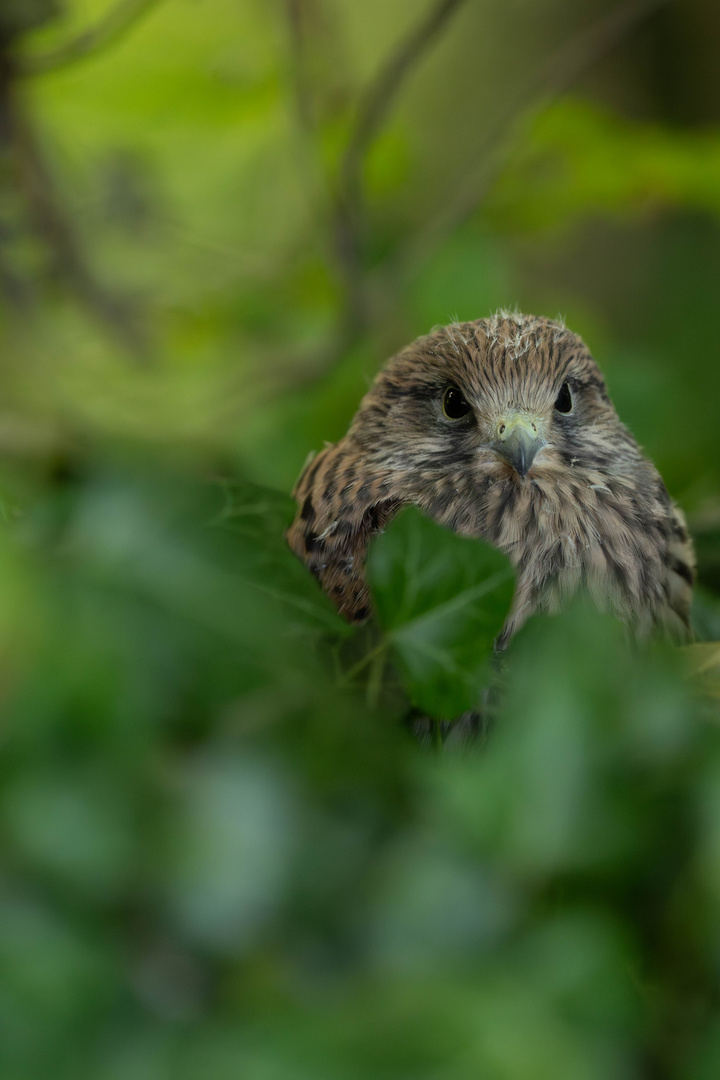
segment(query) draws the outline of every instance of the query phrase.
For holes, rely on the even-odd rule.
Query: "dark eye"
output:
[[[463,396],[460,390],[457,387],[451,386],[445,390],[443,398],[443,410],[446,417],[453,420],[460,419],[465,416],[470,412],[470,406]]]
[[[567,382],[562,385],[555,403],[554,409],[560,413],[566,414],[572,411],[573,405],[573,401],[570,388]]]

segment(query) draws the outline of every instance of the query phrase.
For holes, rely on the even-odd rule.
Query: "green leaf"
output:
[[[340,638],[351,636],[354,630],[337,612],[333,604],[297,557],[290,550],[285,539],[285,533],[295,514],[295,500],[280,492],[241,480],[234,480],[223,483],[224,506],[212,525],[233,535],[237,574],[255,590],[279,603],[287,615],[296,617],[304,629],[331,633]]]
[[[495,639],[507,614],[514,590],[514,574],[507,559],[499,551],[478,540],[461,537],[431,522],[413,507],[403,511],[371,547],[368,562],[368,578],[374,597],[379,622],[396,657],[408,692],[414,703],[434,717],[449,719],[476,705],[488,677],[487,664]]]
[[[719,214],[720,141],[717,130],[709,127],[695,130],[668,129],[656,123],[631,120],[596,104],[569,96],[535,116],[512,167],[502,177],[493,196],[493,220],[515,228],[539,229],[557,227],[590,213],[614,216],[632,214],[658,207],[685,207],[715,216]]]

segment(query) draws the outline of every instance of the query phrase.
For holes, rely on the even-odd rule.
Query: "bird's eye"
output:
[[[445,390],[443,398],[443,411],[446,417],[453,420],[457,420],[467,415],[470,411],[470,406],[463,396],[460,390],[457,387],[451,386]]]
[[[571,391],[567,382],[562,384],[555,403],[555,410],[561,413],[566,414],[571,412],[573,407],[573,400]]]

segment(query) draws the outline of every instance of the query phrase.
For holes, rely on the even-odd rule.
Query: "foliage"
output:
[[[498,191],[495,211],[512,228],[546,228],[559,225],[567,227],[576,216],[594,212],[624,215],[651,212],[677,203],[716,216],[720,213],[720,135],[715,131],[681,131],[630,121],[588,102],[566,100],[537,118],[514,173]],[[528,182],[530,172],[534,178],[531,186]]]
[[[94,459],[35,492],[1,549],[4,746],[2,767],[3,879],[0,894],[0,1069],[4,1075],[77,1077],[380,1076],[600,1077],[631,1074],[641,1061],[662,1063],[663,1076],[710,1075],[718,1066],[714,1018],[718,992],[715,941],[720,865],[717,852],[720,733],[671,652],[629,650],[619,625],[583,609],[530,624],[510,650],[502,676],[494,730],[483,752],[436,758],[422,754],[400,723],[409,703],[387,677],[370,702],[351,647],[366,659],[370,645],[334,616],[317,587],[278,540],[289,508],[285,498],[243,483],[200,480],[183,470]],[[488,609],[477,609],[478,582],[503,578],[495,610],[500,622],[509,584],[501,557],[407,513],[376,544],[371,573],[378,609],[412,697],[462,700],[477,676],[477,658],[466,646],[479,616],[479,656]],[[423,618],[453,662],[456,690],[443,670],[413,662]]]
[[[449,720],[476,706],[488,678],[487,661],[512,599],[515,577],[505,557],[491,547],[453,534],[448,534],[413,509],[408,509],[375,541],[368,563],[368,576],[375,596],[378,620],[386,635],[380,647],[388,645],[397,657],[413,704],[435,717]]]
[[[717,452],[718,108],[717,5],[621,4],[648,17],[619,26],[611,0],[502,3],[319,0],[10,0],[0,13],[0,845],[0,1075],[31,1080],[423,1078],[714,1080],[719,1073],[720,729],[717,722],[720,621],[720,459]],[[308,452],[341,435],[374,374],[389,354],[432,325],[513,305],[543,314],[562,313],[594,349],[618,408],[687,512],[700,560],[694,619],[700,642],[683,650],[629,647],[621,627],[581,607],[527,625],[499,664],[490,653],[513,589],[503,558],[405,511],[372,547],[369,569],[378,621],[350,628],[284,544],[293,483]],[[487,730],[481,750],[447,738],[447,719],[478,704]],[[436,752],[417,745],[419,714],[434,728]]]

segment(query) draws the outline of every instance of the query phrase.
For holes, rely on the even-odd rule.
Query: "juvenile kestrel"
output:
[[[516,568],[517,584],[512,608],[496,644],[501,649],[533,611],[555,611],[583,585],[601,609],[612,611],[643,637],[658,627],[681,639],[687,637],[695,563],[692,545],[681,510],[671,500],[660,475],[616,415],[600,371],[582,340],[558,321],[501,312],[494,317],[440,328],[410,344],[388,362],[363,400],[345,438],[320,452],[303,471],[295,489],[299,512],[287,535],[292,550],[305,562],[345,617],[358,623],[370,616],[371,600],[363,570],[368,544],[404,504],[415,504],[433,520],[463,535],[484,538],[505,553]]]

